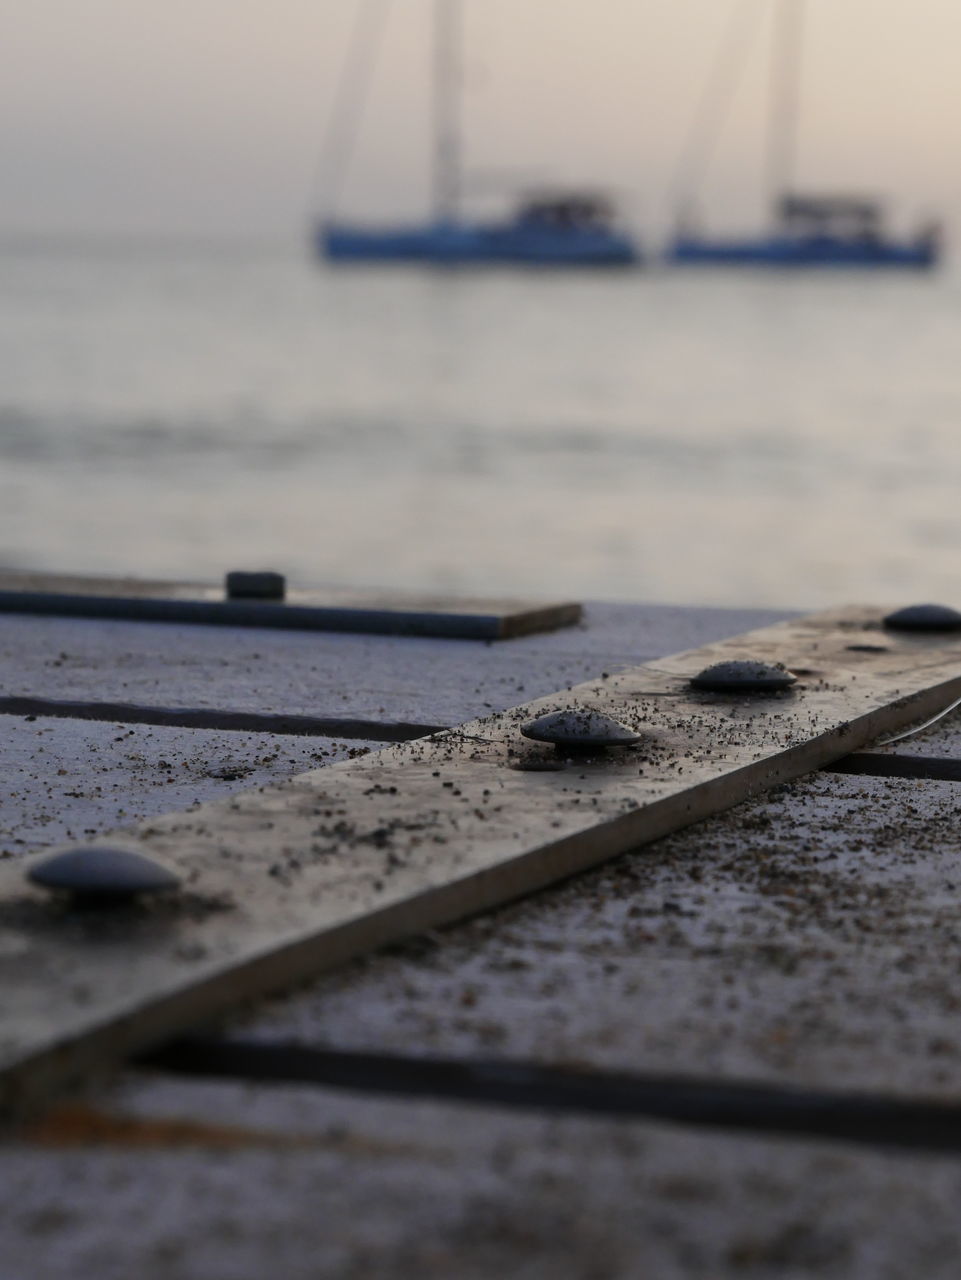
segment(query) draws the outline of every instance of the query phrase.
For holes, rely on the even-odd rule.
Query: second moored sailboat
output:
[[[886,231],[879,202],[862,196],[803,194],[793,190],[799,107],[803,9],[804,0],[778,0],[774,29],[775,45],[769,142],[769,186],[772,193],[773,215],[771,228],[759,234],[724,238],[703,233],[692,222],[690,192],[683,192],[676,233],[667,253],[669,261],[684,265],[807,267],[925,268],[934,267],[940,256],[940,234],[936,224],[921,228],[914,237],[898,239]]]

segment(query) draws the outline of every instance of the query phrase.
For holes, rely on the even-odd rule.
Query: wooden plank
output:
[[[289,590],[285,600],[225,599],[223,585],[114,578],[73,577],[9,572],[0,574],[0,612],[27,613],[58,616],[172,622],[465,639],[506,639],[577,624],[582,619],[582,605],[571,602],[538,602],[497,599],[455,599],[445,596],[420,596],[358,590]]]
[[[43,1096],[75,1075],[143,1047],[260,993],[277,989],[374,946],[516,897],[716,812],[765,787],[807,772],[930,713],[961,692],[961,639],[892,637],[882,651],[857,644],[878,627],[879,611],[863,609],[805,618],[627,671],[442,734],[143,825],[135,831],[140,846],[180,869],[187,886],[178,900],[115,913],[67,911],[24,885],[22,863],[0,866],[0,975],[6,992],[0,1027],[0,1106],[10,1110]],[[516,769],[519,759],[549,754],[518,736],[521,723],[559,703],[594,706],[645,732],[639,749],[546,772]],[[802,676],[793,692],[757,699],[692,693],[686,680],[710,663],[735,655],[783,662]]]

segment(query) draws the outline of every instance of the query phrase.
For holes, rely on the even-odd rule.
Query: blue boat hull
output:
[[[693,237],[681,237],[675,241],[668,255],[671,262],[679,264],[725,265],[749,265],[779,267],[845,267],[926,269],[934,266],[938,257],[935,245],[924,240],[901,242],[882,240],[862,240],[822,237],[807,239],[777,237],[737,240],[704,240]]]
[[[554,229],[510,224],[459,224],[377,230],[333,224],[321,227],[317,234],[317,251],[330,262],[379,262],[417,263],[441,266],[481,265],[524,265],[554,267],[597,266],[630,266],[639,262],[640,254],[630,237],[614,231],[580,228]]]

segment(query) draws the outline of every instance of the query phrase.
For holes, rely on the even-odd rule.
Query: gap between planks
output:
[[[901,754],[889,755],[878,752],[865,751],[853,753],[824,767],[825,771],[851,775],[926,780],[961,781],[961,759],[930,757]]]
[[[321,1048],[295,1043],[265,1043],[253,1040],[192,1037],[176,1041],[136,1060],[133,1066],[189,1078],[308,1085],[357,1093],[465,1102],[563,1114],[614,1115],[626,1118],[665,1120],[686,1125],[791,1136],[809,1140],[826,1138],[878,1147],[895,1147],[926,1152],[961,1152],[961,1106],[934,1102],[917,1102],[883,1094],[788,1087],[750,1081],[721,1080],[568,1068],[516,1060],[439,1058]]]
[[[343,717],[261,713],[204,708],[172,708],[125,703],[55,700],[26,696],[0,697],[0,714],[31,718],[50,717],[144,725],[355,739],[395,743],[408,741],[443,731],[447,726],[401,722],[375,721]]]

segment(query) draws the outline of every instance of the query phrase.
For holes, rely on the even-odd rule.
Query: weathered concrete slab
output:
[[[83,839],[175,809],[183,809],[379,748],[379,744],[284,735],[235,733],[92,723],[81,721],[0,717],[0,773],[4,787],[0,818],[0,857],[23,854],[73,839]]]
[[[368,636],[355,636],[17,616],[0,616],[0,696],[29,695],[51,699],[141,702],[149,705],[211,707],[280,714],[339,715],[382,721],[410,721],[452,725],[583,681],[589,677],[770,624],[787,616],[773,611],[689,610],[666,606],[637,607],[588,605],[585,626],[498,644]]]
[[[808,770],[916,716],[961,685],[961,641],[928,645],[921,660],[912,645],[880,655],[851,644],[871,617],[857,613],[804,620],[626,672],[584,687],[577,698],[645,730],[640,751],[555,772],[518,772],[510,767],[520,721],[551,707],[533,703],[513,714],[467,725],[464,732],[399,747],[188,815],[155,820],[138,832],[141,844],[180,868],[190,893],[158,914],[107,922],[70,919],[25,895],[15,869],[0,870],[0,896],[6,899],[8,967],[15,971],[0,1041],[8,1103],[109,1056],[131,1051],[230,1003],[342,961],[348,955],[406,933],[511,898],[730,805],[756,789]],[[745,701],[686,691],[686,677],[732,653],[783,661],[806,676],[794,693]],[[82,971],[65,960],[83,954]]]
[[[0,1227],[3,1280],[129,1279],[254,1280],[267,1272],[287,1277],[509,1276],[617,1280],[756,1276],[952,1280],[957,1271],[961,1162],[790,1141],[753,1139],[655,1125],[554,1118],[273,1087],[204,1085],[131,1075],[0,1150],[5,1195]],[[913,1091],[912,1063],[919,1092],[954,1098],[955,937],[956,786],[823,777],[793,785],[488,918],[434,934],[320,981],[241,1025],[259,1036],[298,1034],[315,1043],[532,1056],[709,1074],[711,1070]],[[345,682],[356,705],[395,707],[391,718],[418,718],[448,706],[451,723],[476,714],[478,697],[500,706],[630,663],[749,629],[758,622],[721,611],[600,609],[590,630],[469,650],[467,664],[448,662],[444,645],[285,635],[237,637],[227,630],[0,618],[0,689],[26,669],[42,696],[53,681],[150,685],[183,706],[196,692],[218,705],[317,710],[295,698]],[[116,825],[127,766],[132,804],[173,787],[125,755],[128,742],[149,761],[150,739],[117,743],[117,790],[104,789],[106,826]],[[82,763],[82,744],[75,762],[62,750],[35,756],[26,803],[57,801],[58,768]]]
[[[742,1277],[815,1277],[821,1280],[954,1280],[961,1246],[961,1164],[955,1161],[847,1149],[835,1144],[752,1139],[654,1125],[552,1118],[413,1102],[380,1102],[301,1089],[258,1089],[129,1080],[120,1090],[48,1116],[23,1142],[0,1149],[5,1196],[2,1227],[4,1280],[72,1280],[79,1276],[126,1280],[133,1275],[169,1280],[246,1280],[271,1274],[294,1280],[333,1276],[356,1280],[399,1280],[414,1276],[484,1280],[500,1274],[521,1280],[738,1280]]]

